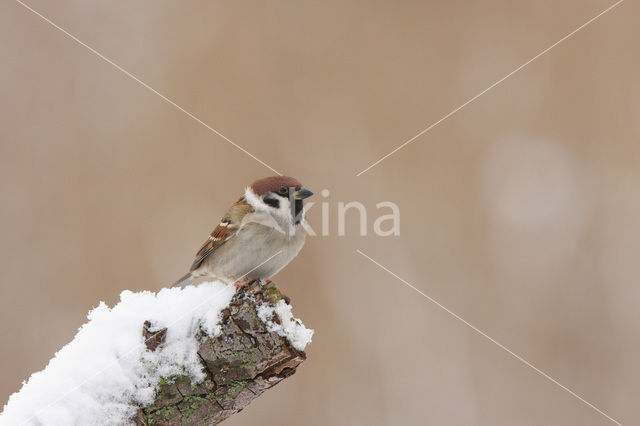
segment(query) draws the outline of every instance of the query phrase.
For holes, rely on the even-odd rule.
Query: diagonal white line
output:
[[[97,56],[123,73],[179,110],[203,126],[258,162],[280,176],[282,174],[252,154],[244,148],[237,144],[221,133],[170,99],[117,64],[79,39],[44,16],[20,0],[16,0],[16,2],[67,36],[93,53]]]
[[[618,0],[618,1],[568,34],[521,65],[491,85],[487,88],[468,100],[411,138],[406,141],[390,152],[373,163],[363,170],[356,174],[357,178],[395,153],[411,143],[424,134],[489,91],[531,63],[546,53],[590,24],[602,16],[610,11],[625,0]]]
[[[100,370],[94,373],[77,385],[67,391],[29,417],[21,423],[22,426],[40,414],[44,410],[57,403],[70,394],[82,386],[114,365],[120,362],[121,359],[126,357],[136,350],[135,347],[126,352]],[[210,302],[215,297],[226,289],[226,287],[206,298],[199,304],[187,311],[166,326],[167,329],[198,308]],[[282,253],[283,249],[279,251],[241,276],[235,281],[240,281],[249,274],[275,257]],[[145,343],[155,336],[151,336],[142,343]]]
[[[614,423],[621,426],[620,423],[574,392],[554,379],[550,376],[517,354],[458,315],[399,276],[358,249],[355,249],[358,253],[391,275],[433,303],[464,324],[490,341],[532,369],[573,396]]]

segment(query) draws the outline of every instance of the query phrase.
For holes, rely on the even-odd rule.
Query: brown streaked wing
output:
[[[202,263],[205,259],[233,237],[236,233],[242,220],[245,215],[253,210],[245,201],[243,197],[235,202],[213,231],[197,252],[195,259],[190,269],[191,272],[200,267]]]

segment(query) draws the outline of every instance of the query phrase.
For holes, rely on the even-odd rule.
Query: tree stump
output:
[[[294,373],[296,369],[306,358],[306,354],[293,348],[285,337],[269,331],[257,314],[256,307],[266,302],[273,306],[283,298],[288,305],[289,301],[272,283],[262,286],[260,282],[255,281],[237,291],[229,307],[222,312],[221,333],[218,337],[202,336],[198,352],[207,378],[201,383],[192,383],[188,376],[179,376],[162,379],[154,403],[139,409],[133,421],[137,425],[213,425],[240,411],[263,392]],[[148,350],[154,351],[161,346],[166,335],[166,329],[154,331],[150,322],[146,321],[142,328]],[[275,316],[271,321],[278,321]]]

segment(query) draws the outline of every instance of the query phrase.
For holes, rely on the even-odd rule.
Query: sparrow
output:
[[[243,196],[232,205],[198,251],[188,273],[176,282],[173,286],[185,287],[194,283],[202,278],[211,278],[225,281],[229,280],[240,286],[257,279],[268,280],[288,264],[300,251],[304,243],[306,234],[302,224],[304,219],[303,200],[314,194],[303,186],[297,179],[285,176],[271,176],[257,180],[245,189]]]

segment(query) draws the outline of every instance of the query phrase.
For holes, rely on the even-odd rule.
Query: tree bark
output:
[[[229,307],[222,312],[221,333],[218,337],[202,336],[198,354],[207,377],[203,383],[194,384],[187,375],[162,379],[154,404],[139,409],[133,421],[137,425],[213,425],[240,411],[263,392],[294,373],[296,369],[306,358],[306,354],[293,348],[286,339],[273,332],[269,332],[257,314],[255,307],[263,303],[274,305],[280,299],[290,302],[272,283],[262,286],[256,281],[237,291]],[[147,321],[142,328],[148,350],[155,350],[165,341],[166,329],[153,332],[151,324]]]

